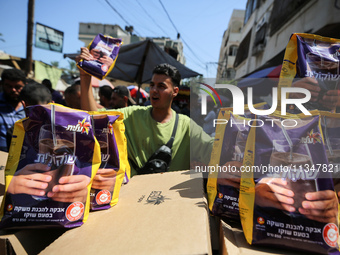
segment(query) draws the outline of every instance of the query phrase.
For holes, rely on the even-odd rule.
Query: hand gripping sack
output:
[[[98,34],[91,42],[88,46],[89,51],[93,58],[92,60],[80,60],[76,65],[87,73],[101,80],[105,78],[109,74],[113,68],[117,59],[120,48],[122,43],[121,39],[116,38],[106,35]]]
[[[286,48],[279,81],[278,88],[291,87],[295,81],[308,77],[314,79],[317,83],[310,87],[318,86],[320,90],[317,97],[305,102],[304,105],[308,110],[314,110],[335,111],[335,104],[330,104],[330,100],[322,99],[327,93],[338,96],[337,91],[340,87],[339,85],[340,71],[339,59],[340,53],[340,39],[330,38],[312,34],[300,33],[294,33],[291,36]],[[296,105],[291,104],[287,106],[287,110],[291,113],[298,113],[300,112]],[[278,106],[281,107],[281,93],[279,93],[279,99]]]
[[[90,115],[86,112],[53,104],[29,107],[27,117],[15,123],[12,140],[5,172],[6,189],[1,208],[0,228],[45,227],[61,227],[70,228],[80,226],[87,220],[90,206],[90,189],[93,178],[96,173],[100,163],[100,147],[93,134],[90,119]]]

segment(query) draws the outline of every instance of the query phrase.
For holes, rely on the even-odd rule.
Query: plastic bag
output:
[[[77,63],[78,67],[79,67],[87,73],[101,80],[105,78],[109,74],[113,68],[117,59],[120,47],[122,43],[121,39],[114,38],[107,35],[98,34],[92,41],[88,46],[89,51],[93,57],[93,59],[89,61],[85,60],[81,60]]]
[[[258,118],[260,125],[251,127],[244,157],[244,168],[242,172],[239,206],[242,226],[248,244],[282,247],[300,251],[327,254],[339,252],[338,239],[338,200],[334,191],[334,187],[327,159],[318,112],[313,112],[314,116],[294,115],[286,115],[262,116]],[[318,210],[309,210],[305,206],[324,202],[330,203]],[[327,198],[315,197],[327,194]]]
[[[90,115],[86,112],[52,104],[41,106],[33,106],[28,108],[28,117],[15,123],[14,130],[5,172],[6,189],[1,208],[1,216],[0,228],[40,227],[61,227],[70,228],[82,225],[87,219],[90,207],[90,189],[93,178],[97,171],[100,163],[100,147],[93,134],[90,119]]]
[[[94,134],[100,144],[101,152],[101,164],[92,184],[91,191],[91,210],[101,210],[110,208],[118,203],[120,189],[126,174],[129,175],[130,171],[129,165],[127,159],[127,149],[125,133],[124,134],[125,128],[123,121],[123,114],[118,112],[110,111],[105,112],[90,112],[94,129]]]
[[[320,91],[317,97],[305,103],[304,106],[309,110],[317,109],[316,110],[334,111],[336,106],[329,104],[329,100],[322,98],[327,94],[335,93],[333,95],[338,96],[337,91],[340,88],[339,83],[339,71],[340,39],[324,37],[312,34],[294,33],[291,36],[286,48],[278,87],[280,89],[284,87],[291,87],[293,83],[306,77],[309,77],[316,80],[316,83],[312,83],[308,82],[311,88],[315,86],[319,87]],[[286,110],[292,113],[300,113],[299,109],[294,105],[288,105]],[[281,105],[280,100],[277,106]]]

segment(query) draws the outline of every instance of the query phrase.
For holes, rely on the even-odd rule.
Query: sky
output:
[[[33,47],[33,58],[49,64],[53,61],[59,61],[59,67],[68,67],[69,58],[63,59],[63,53],[76,53],[85,44],[78,39],[79,22],[87,23],[116,24],[124,28],[128,25],[134,26],[134,33],[143,37],[168,37],[173,40],[177,40],[177,32],[181,34],[186,62],[186,66],[195,71],[202,74],[207,78],[215,78],[217,71],[217,65],[223,34],[227,28],[233,9],[245,9],[247,0],[117,0],[35,0],[34,21],[64,32],[64,44],[62,53],[55,52]],[[0,20],[0,49],[8,54],[22,58],[26,58],[26,44],[28,0],[0,0],[0,7],[1,11]],[[33,36],[33,46],[35,42],[35,36]],[[111,9],[111,4],[116,11]]]

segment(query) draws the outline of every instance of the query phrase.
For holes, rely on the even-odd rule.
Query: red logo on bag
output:
[[[66,218],[70,221],[74,221],[79,220],[82,216],[84,212],[84,204],[80,202],[75,202],[68,206],[68,207],[66,211]]]
[[[101,190],[96,196],[96,201],[98,205],[106,204],[110,203],[111,199],[111,195],[109,191],[107,190]]]
[[[108,66],[105,64],[104,63],[101,67],[101,68],[103,72],[107,72],[108,70]]]
[[[13,205],[11,204],[9,204],[6,209],[7,209],[8,213],[9,212],[13,210]]]
[[[265,221],[263,217],[259,217],[258,216],[257,221],[260,225],[262,225],[266,222]]]
[[[326,243],[331,247],[336,247],[337,245],[338,235],[339,237],[338,231],[338,227],[333,223],[328,223],[323,229],[323,238]]]
[[[219,193],[218,196],[221,200],[223,198],[223,194],[221,193]]]

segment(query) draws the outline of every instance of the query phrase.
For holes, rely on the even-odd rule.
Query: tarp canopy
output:
[[[264,78],[270,78],[273,80],[278,79],[281,71],[282,65],[278,65],[280,66],[275,66],[263,69],[259,71],[253,73],[240,80],[237,85],[238,87],[242,88],[251,86],[252,87],[258,85],[260,85]]]
[[[152,77],[152,72],[154,68],[157,64],[166,63],[176,67],[179,71],[182,78],[186,78],[195,77],[200,74],[186,67],[164,51],[157,45],[151,40],[143,41],[121,46],[117,60],[115,66],[108,76],[116,79],[138,84],[139,85],[150,82]],[[68,57],[74,59],[77,54],[65,54],[64,57]]]
[[[140,42],[134,43],[121,47],[116,64],[112,71],[108,76],[113,78],[130,82],[134,82],[138,84],[147,83],[151,81],[152,76],[152,72],[155,66],[162,63],[167,63],[171,65],[176,67],[179,71],[182,78],[187,78],[194,77],[200,75],[200,74],[186,67],[164,51],[157,45],[151,40],[146,40]]]
[[[252,87],[254,88],[254,92],[252,92],[256,95],[260,95],[262,96],[267,95],[272,92],[272,88],[277,86],[278,84],[280,74],[282,66],[283,65],[278,65],[280,66],[275,66],[263,69],[259,71],[253,73],[243,78],[238,81],[237,86],[242,89],[246,89],[248,87]]]

